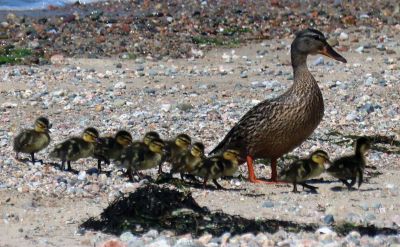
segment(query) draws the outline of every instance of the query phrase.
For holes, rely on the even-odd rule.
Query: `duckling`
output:
[[[138,174],[137,171],[148,169],[159,166],[159,164],[163,162],[163,155],[165,151],[165,143],[161,139],[157,138],[149,141],[148,146],[140,145],[132,145],[123,150],[119,160],[120,164],[128,169],[127,173],[131,182],[133,179],[133,173]]]
[[[327,42],[325,37],[320,31],[313,29],[307,29],[297,33],[297,34],[291,45],[291,60],[294,77],[292,86],[283,94],[273,99],[267,99],[261,102],[248,111],[226,135],[222,141],[215,147],[211,154],[218,154],[229,148],[234,147],[240,150],[241,163],[247,161],[249,180],[255,183],[277,183],[277,159],[289,152],[298,146],[308,138],[318,126],[322,119],[324,114],[324,104],[322,94],[317,82],[307,67],[307,55],[321,54],[342,62],[346,64],[346,59],[337,53]],[[265,159],[267,158],[271,160],[271,181],[269,182],[257,179],[254,172],[253,161],[256,159]]]
[[[190,174],[193,175],[192,173],[197,169],[198,169],[202,162],[205,157],[204,152],[205,147],[202,143],[198,142],[197,142],[192,145],[190,150],[188,150],[181,154],[173,165],[172,172],[171,170],[172,173],[179,172],[181,173],[181,177],[183,180],[183,173],[185,172]]]
[[[240,151],[235,149],[227,149],[220,155],[215,155],[204,159],[199,168],[192,172],[192,173],[196,175],[204,178],[203,186],[205,187],[209,179],[211,179],[218,189],[224,189],[217,181],[218,178],[225,176],[231,176],[237,171],[239,163],[239,159]]]
[[[19,160],[19,152],[25,153],[29,153],[31,156],[31,160],[33,164],[35,161],[34,154],[42,150],[48,146],[50,141],[49,129],[52,127],[48,119],[44,117],[40,117],[35,120],[34,129],[27,129],[20,132],[14,139],[13,148],[16,153],[15,159]]]
[[[324,151],[320,150],[316,150],[311,154],[309,158],[305,159],[301,159],[291,164],[288,169],[281,171],[280,176],[281,181],[289,182],[293,183],[293,192],[298,193],[297,184],[301,184],[302,186],[310,189],[316,191],[317,187],[306,184],[304,181],[313,178],[320,176],[325,170],[324,164],[329,161],[329,155]]]
[[[130,133],[124,130],[121,130],[116,133],[115,137],[107,137],[99,138],[99,140],[95,147],[94,153],[94,157],[98,159],[98,170],[100,174],[102,170],[101,165],[102,161],[109,165],[110,164],[110,160],[114,160],[119,158],[123,149],[132,144],[132,137]]]
[[[55,146],[54,150],[50,153],[50,157],[55,158],[59,158],[62,162],[61,169],[64,170],[65,168],[65,163],[66,161],[68,166],[67,170],[71,172],[71,161],[75,161],[79,159],[89,157],[94,155],[95,144],[98,140],[99,136],[99,132],[93,127],[88,127],[83,132],[82,137],[74,137],[70,138],[63,142]]]
[[[366,164],[365,153],[371,148],[371,144],[369,139],[365,137],[362,137],[357,139],[355,147],[355,154],[353,155],[346,156],[336,159],[333,163],[327,170],[329,174],[337,178],[346,185],[349,190],[353,187],[356,182],[357,175],[358,177],[358,188],[360,187],[363,181],[363,175]],[[348,180],[352,180],[349,184]]]
[[[166,150],[165,161],[170,163],[171,165],[172,163],[172,170],[174,170],[174,165],[179,157],[185,152],[189,149],[189,147],[191,144],[191,138],[186,134],[181,134],[177,135],[175,139],[166,141],[165,143],[166,145]],[[159,169],[159,174],[163,173],[162,172],[162,164],[160,164]]]

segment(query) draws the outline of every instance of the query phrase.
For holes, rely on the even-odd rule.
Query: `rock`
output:
[[[324,58],[323,57],[319,57],[313,61],[313,65],[316,66],[320,65],[324,65]]]
[[[65,59],[63,55],[61,54],[54,54],[56,55],[52,55],[50,58],[50,62],[53,64],[58,65],[63,64],[65,63]]]
[[[193,109],[193,105],[192,105],[188,103],[182,103],[180,104],[179,104],[176,106],[179,110],[187,112],[188,111],[192,109]]]
[[[197,241],[190,239],[179,239],[173,247],[204,247],[206,246],[202,244]]]
[[[345,41],[343,40],[348,40],[349,36],[347,33],[343,32],[341,32],[339,36],[339,40]]]
[[[126,89],[126,84],[123,82],[119,82],[114,85],[114,89]]]
[[[330,46],[334,47],[338,45],[339,43],[339,41],[335,38],[332,37],[328,39],[327,42]]]
[[[108,240],[101,244],[100,247],[126,247],[126,245],[122,242],[118,240],[114,239],[110,239],[112,240]]]
[[[132,234],[132,233],[128,231],[123,233],[120,236],[120,240],[127,243],[128,242],[133,241],[137,239],[137,237]]]
[[[359,53],[363,53],[364,49],[364,46],[361,46],[355,49],[355,51]]]
[[[318,234],[330,234],[334,232],[328,227],[322,227],[316,230],[317,235]]]
[[[118,99],[114,101],[113,105],[116,107],[121,107],[125,105],[126,103],[126,101],[121,99]]]
[[[274,202],[270,201],[265,201],[262,205],[262,207],[267,208],[273,208],[274,206]]]
[[[98,112],[100,112],[104,110],[104,106],[102,105],[96,105],[95,107],[95,111]]]
[[[171,108],[171,104],[161,104],[161,108],[160,109],[165,112],[169,112]]]
[[[79,179],[77,180],[82,180],[80,181],[86,180],[86,171],[80,171],[77,178]]]
[[[332,214],[328,214],[326,215],[325,215],[323,219],[324,223],[329,225],[330,224],[334,223],[334,216]]]

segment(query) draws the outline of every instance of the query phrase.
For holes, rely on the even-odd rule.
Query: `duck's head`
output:
[[[330,163],[329,157],[327,153],[325,151],[321,150],[315,150],[311,155],[311,159],[316,163],[321,166],[325,164],[326,163]]]
[[[191,143],[191,139],[188,135],[184,134],[179,134],[175,139],[175,143],[178,147],[186,149],[188,149]]]
[[[35,120],[34,127],[35,131],[40,132],[49,132],[49,130],[51,127],[51,125],[48,119],[44,117],[40,117]]]
[[[297,33],[296,37],[291,46],[292,59],[293,61],[294,56],[298,56],[302,55],[306,57],[309,54],[313,55],[317,54],[321,54],[341,62],[346,63],[346,59],[339,54],[328,44],[326,38],[319,30],[309,28],[304,30]]]
[[[165,144],[162,140],[158,138],[159,139],[154,139],[150,141],[148,146],[150,150],[151,151],[155,153],[162,154],[166,153],[165,152]]]
[[[154,131],[150,131],[146,133],[143,139],[143,142],[147,145],[149,145],[150,141],[156,139],[160,139],[160,137],[158,133]]]
[[[95,128],[91,127],[88,128],[87,128],[83,131],[83,135],[82,137],[84,141],[92,143],[97,142],[99,137],[99,133]]]
[[[204,155],[204,150],[205,148],[203,144],[199,142],[197,142],[193,144],[191,148],[191,151],[190,151],[192,155],[196,157],[200,157]]]
[[[124,130],[121,130],[117,132],[115,136],[116,142],[123,146],[124,147],[128,146],[132,144],[132,137],[130,133]]]
[[[356,144],[356,153],[364,154],[371,148],[371,144],[370,140],[366,137],[361,137],[357,139]]]
[[[227,150],[223,152],[223,158],[230,161],[237,161],[239,158],[239,154],[241,153],[237,150],[233,149],[227,149]]]

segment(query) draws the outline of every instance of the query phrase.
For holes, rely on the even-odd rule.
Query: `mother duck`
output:
[[[249,176],[249,180],[254,183],[277,183],[277,172],[276,167],[278,158],[297,147],[311,135],[323,118],[324,110],[323,97],[316,81],[308,69],[306,61],[308,55],[321,54],[339,61],[346,63],[346,59],[336,52],[327,42],[325,37],[320,31],[313,29],[307,29],[297,33],[295,40],[291,43],[291,59],[294,75],[294,81],[291,87],[284,93],[277,98],[265,100],[260,103],[249,110],[229,132],[225,137],[214,149],[211,153],[220,153],[227,149],[234,148],[240,151],[240,157],[247,162]],[[253,160],[258,158],[267,158],[271,160],[271,178],[270,182],[257,179],[254,173]]]

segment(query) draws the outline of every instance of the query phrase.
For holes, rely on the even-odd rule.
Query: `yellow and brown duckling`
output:
[[[360,137],[362,138],[357,139],[355,147],[355,154],[353,155],[346,156],[336,159],[333,163],[327,170],[328,173],[334,177],[338,178],[342,182],[346,185],[349,190],[353,187],[356,182],[357,177],[358,179],[358,187],[360,187],[363,181],[363,175],[366,164],[366,160],[365,155],[367,151],[371,148],[371,143],[369,139],[365,137]],[[351,180],[349,184],[348,180]]]
[[[114,137],[104,137],[100,138],[96,144],[94,152],[94,157],[98,159],[98,170],[100,174],[102,170],[101,167],[102,160],[108,165],[110,164],[110,160],[116,160],[121,156],[122,150],[132,144],[132,137],[130,133],[124,130],[119,130]]]
[[[192,174],[204,178],[203,186],[205,187],[209,179],[212,179],[213,183],[217,186],[218,189],[224,189],[217,181],[217,179],[226,176],[232,176],[238,169],[239,161],[239,157],[240,153],[239,150],[233,149],[226,149],[222,155],[215,155],[204,159],[200,166],[197,170],[193,171]]]
[[[31,160],[34,164],[35,160],[34,154],[42,150],[48,146],[50,141],[49,129],[52,127],[48,119],[44,117],[40,117],[35,120],[34,129],[30,129],[22,130],[14,139],[13,148],[16,153],[16,159],[19,160],[19,153],[27,153],[31,155]]]
[[[200,142],[195,142],[197,143],[192,144],[191,148],[183,153],[176,161],[173,165],[172,168],[171,173],[180,172],[182,178],[184,173],[187,173],[194,176],[193,172],[198,169],[201,165],[203,160],[205,159],[204,150],[205,149],[204,145]]]
[[[127,168],[127,172],[130,180],[133,181],[133,174],[138,174],[138,171],[143,170],[150,169],[159,166],[163,162],[163,158],[165,151],[165,144],[160,138],[157,138],[149,140],[148,145],[132,145],[124,149],[119,159],[120,165]]]
[[[281,181],[289,182],[293,184],[293,192],[297,193],[298,192],[297,188],[297,184],[299,184],[316,192],[317,187],[306,184],[305,181],[309,179],[315,178],[321,175],[325,170],[325,163],[329,163],[329,158],[328,154],[324,151],[320,150],[316,150],[311,154],[309,158],[296,161],[289,166],[288,169],[281,171],[280,176]]]
[[[62,164],[61,165],[61,169],[64,170],[65,168],[65,163],[67,163],[67,170],[71,172],[71,161],[75,161],[79,159],[93,156],[94,154],[95,147],[99,137],[99,133],[94,127],[89,127],[84,130],[81,137],[74,137],[70,138],[63,142],[56,145],[54,149],[50,154],[50,157],[55,158],[61,159]]]
[[[164,161],[168,162],[173,165],[174,165],[179,157],[187,151],[188,151],[191,144],[191,138],[186,134],[181,134],[177,135],[173,140],[169,140],[165,142],[166,146],[166,154],[164,160]],[[162,172],[162,163],[159,167],[159,174],[163,173]],[[174,169],[174,167],[171,168]]]
[[[219,143],[211,153],[222,153],[223,151],[233,147],[238,148],[240,152],[241,162],[247,161],[249,176],[249,181],[257,183],[266,183],[266,181],[258,180],[254,173],[253,160],[258,158],[271,159],[271,183],[277,183],[277,171],[276,167],[278,158],[294,149],[310,136],[322,120],[324,113],[324,104],[322,95],[316,80],[307,68],[307,55],[321,54],[342,62],[346,64],[346,59],[336,52],[327,42],[325,37],[320,31],[313,29],[307,29],[297,33],[296,37],[291,45],[291,59],[294,75],[294,81],[292,85],[286,92],[274,99],[268,99],[263,101],[249,110],[227,134],[223,140]]]

